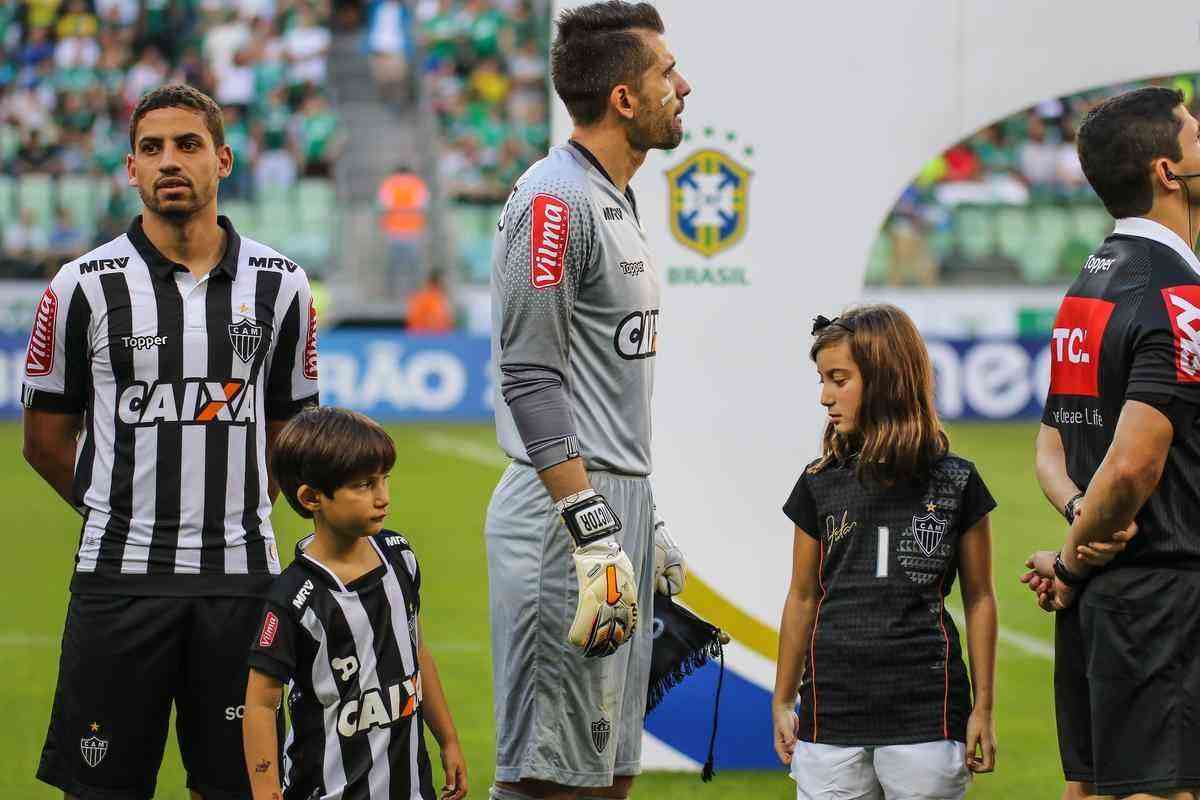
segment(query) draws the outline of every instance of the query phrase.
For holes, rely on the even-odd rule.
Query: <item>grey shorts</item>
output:
[[[608,499],[624,526],[618,536],[633,565],[638,584],[639,624],[631,642],[606,659],[586,659],[566,639],[576,608],[578,592],[570,537],[534,469],[514,462],[503,474],[490,501],[485,526],[488,559],[494,700],[497,748],[496,781],[512,782],[531,778],[569,786],[594,787],[611,785],[613,777],[639,774],[643,723],[650,664],[653,578],[652,495],[648,478],[589,471],[591,486]]]

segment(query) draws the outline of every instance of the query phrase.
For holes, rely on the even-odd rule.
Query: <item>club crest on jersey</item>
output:
[[[598,720],[591,723],[591,735],[593,743],[597,753],[603,753],[606,748],[610,738],[611,732],[611,724],[607,719],[602,717]]]
[[[94,768],[103,760],[108,748],[109,742],[96,735],[100,727],[97,723],[93,723],[89,726],[92,733],[90,737],[80,738],[80,749],[83,760],[89,767]]]
[[[937,515],[934,507],[930,503],[926,514],[913,517],[911,530],[913,537],[922,553],[928,558],[934,556],[945,535],[949,525],[948,520],[942,518]]]
[[[262,326],[250,319],[244,318],[239,322],[227,325],[228,334],[235,353],[242,362],[249,363],[258,351],[264,338]]]
[[[539,193],[533,197],[531,212],[532,220],[530,249],[531,253],[531,284],[536,289],[550,288],[562,282],[565,266],[565,259],[570,233],[570,210],[568,204],[554,195]]]
[[[701,149],[667,172],[669,205],[668,213],[672,235],[681,245],[710,258],[741,240],[747,228],[748,210],[747,201],[750,172],[726,153],[713,149]]]
[[[117,407],[118,417],[122,423],[135,426],[147,426],[162,423],[205,424],[220,422],[235,424],[245,424],[256,422],[255,386],[240,379],[228,379],[221,381],[196,379],[173,382],[134,382],[123,389],[119,395]]]

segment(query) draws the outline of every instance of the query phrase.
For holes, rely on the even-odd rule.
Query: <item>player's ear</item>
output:
[[[218,164],[218,176],[222,179],[228,178],[232,172],[234,160],[234,155],[230,146],[226,144],[217,148]]]
[[[1154,183],[1163,189],[1168,190],[1176,189],[1181,182],[1174,172],[1171,163],[1165,158],[1159,158],[1154,161],[1152,166]]]
[[[138,185],[135,169],[134,155],[131,153],[126,156],[126,165],[128,182],[128,186],[135,187]]]
[[[321,500],[323,496],[321,492],[315,488],[307,484],[303,484],[298,487],[296,495],[299,504],[309,512],[315,512],[320,510],[322,505]]]
[[[622,118],[629,119],[633,119],[635,115],[637,101],[630,87],[625,84],[619,84],[615,86],[610,94],[610,104]]]

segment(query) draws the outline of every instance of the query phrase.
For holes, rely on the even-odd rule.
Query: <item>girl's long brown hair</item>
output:
[[[846,341],[862,376],[863,385],[855,432],[847,436],[837,433],[832,423],[827,424],[822,436],[822,457],[809,468],[815,473],[834,463],[845,463],[857,455],[856,476],[870,478],[886,485],[923,479],[937,460],[947,453],[950,446],[934,405],[934,376],[927,350],[912,320],[895,305],[883,304],[855,307],[817,331],[809,356],[814,362],[820,349]]]

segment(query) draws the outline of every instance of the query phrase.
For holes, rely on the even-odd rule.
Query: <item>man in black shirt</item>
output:
[[[1200,436],[1194,429],[1200,401],[1200,262],[1193,253],[1200,196],[1200,123],[1186,110],[1181,92],[1148,87],[1113,98],[1091,112],[1081,126],[1077,143],[1085,175],[1117,222],[1114,231],[1086,261],[1061,304],[1052,333],[1050,387],[1038,445],[1038,475],[1045,493],[1073,523],[1061,552],[1041,552],[1032,557],[1044,606],[1066,611],[1078,601],[1078,612],[1059,616],[1055,682],[1064,770],[1069,781],[1094,782],[1094,791],[1124,797],[1194,798],[1200,784],[1200,665],[1194,642],[1200,640],[1200,533],[1190,521],[1200,509]],[[1079,558],[1083,543],[1108,541],[1136,521],[1138,534],[1107,568],[1095,570]]]

